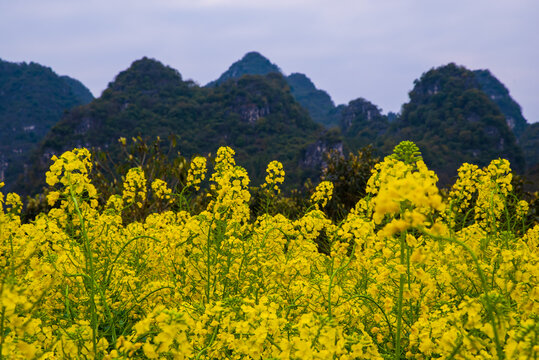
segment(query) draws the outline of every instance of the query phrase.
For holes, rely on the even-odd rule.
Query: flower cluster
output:
[[[128,171],[125,179],[123,187],[122,198],[127,204],[135,204],[139,207],[142,207],[144,202],[146,199],[147,190],[146,185],[146,179],[144,173],[141,168],[133,168]]]
[[[323,181],[317,185],[315,191],[311,196],[311,203],[315,204],[316,209],[324,208],[331,199],[333,195],[333,188],[334,190],[333,184],[329,181]]]
[[[234,159],[235,151],[229,147],[220,147],[217,152],[215,160],[216,165],[215,166],[215,173],[212,177],[221,175],[225,172],[233,168],[236,164]]]
[[[237,224],[243,223],[250,218],[250,210],[248,204],[251,197],[248,187],[250,180],[246,170],[239,166],[235,165],[234,151],[228,147],[221,147],[217,153],[215,168],[215,172],[211,177],[212,184],[209,186],[215,195],[208,205],[207,210],[215,214],[215,220],[235,219]]]
[[[187,181],[187,186],[193,186],[198,191],[200,188],[199,184],[205,179],[205,175],[207,171],[206,164],[206,158],[202,157],[195,157],[191,162],[190,168],[188,172]]]
[[[511,179],[512,181],[512,174],[508,160],[499,159],[493,161],[484,169],[480,175],[478,190],[478,196],[476,204],[475,220],[487,226],[495,226],[495,222],[500,219],[505,207],[504,201],[512,190]]]
[[[281,192],[280,191],[280,186],[284,181],[285,174],[282,163],[278,161],[273,161],[268,164],[266,171],[267,175],[266,174],[265,182],[262,186],[262,188],[266,188],[277,193]]]
[[[63,191],[51,191],[48,195],[48,201],[50,206],[54,205],[59,198],[63,198],[62,204],[62,208],[68,207],[73,208],[73,199],[78,198],[86,198],[90,199],[90,206],[94,208],[97,206],[97,192],[93,184],[89,181],[88,174],[92,168],[91,155],[87,149],[76,149],[63,153],[60,157],[54,156],[52,158],[53,163],[46,175],[46,181],[49,186],[53,187],[59,183],[63,188]]]
[[[512,189],[512,175],[509,162],[505,159],[494,160],[486,167],[481,169],[474,165],[464,163],[458,171],[458,177],[449,194],[449,208],[446,215],[447,221],[453,226],[460,222],[467,221],[472,215],[476,222],[486,229],[490,228],[494,229],[504,214],[504,211],[512,200],[510,196]],[[521,219],[528,210],[526,201],[522,201],[516,205],[516,216]]]
[[[21,199],[19,195],[15,193],[7,193],[5,204],[7,212],[16,214],[20,214],[23,206]]]
[[[171,196],[172,190],[168,187],[166,182],[160,179],[157,179],[152,182],[151,187],[157,199],[161,199],[169,202],[172,200]]]
[[[368,183],[368,192],[372,197],[374,208],[373,219],[376,224],[380,224],[384,219],[393,218],[385,227],[385,234],[392,235],[412,227],[428,225],[427,219],[436,211],[441,211],[445,208],[436,185],[437,179],[436,175],[426,167],[423,161],[419,160],[415,163],[404,163],[392,157],[386,157],[383,162],[376,165],[373,175]]]

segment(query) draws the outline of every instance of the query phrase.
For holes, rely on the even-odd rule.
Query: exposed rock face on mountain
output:
[[[333,128],[327,131],[324,131],[317,141],[311,144],[306,148],[303,156],[302,157],[302,166],[309,168],[325,168],[327,165],[327,160],[326,155],[330,152],[336,152],[341,155],[344,156],[343,140],[339,130],[337,128]]]
[[[213,87],[199,87],[192,82],[183,80],[179,72],[152,59],[144,58],[133,63],[130,68],[120,73],[99,98],[89,104],[70,111],[47,135],[37,155],[39,166],[35,168],[34,176],[40,176],[49,164],[51,155],[76,147],[94,147],[113,150],[117,145],[119,137],[130,137],[140,135],[150,138],[158,136],[164,138],[171,133],[179,134],[179,149],[186,158],[196,154],[215,153],[219,146],[226,145],[233,147],[237,154],[237,162],[246,167],[255,182],[264,178],[266,165],[273,159],[283,162],[289,183],[299,182],[304,176],[315,176],[319,166],[313,159],[305,159],[307,147],[317,141],[322,134],[323,128],[312,120],[306,111],[294,100],[284,77],[276,72],[264,76],[256,75],[247,75],[237,79],[231,79]],[[309,163],[309,167],[300,165]]]
[[[341,126],[344,132],[349,132],[353,130],[352,127],[357,128],[359,124],[367,125],[375,123],[384,118],[377,106],[362,98],[351,101],[346,107],[341,110]]]
[[[339,107],[339,114],[340,120],[339,125],[346,143],[351,150],[354,151],[360,148],[371,144],[376,146],[380,146],[388,130],[389,124],[386,116],[382,115],[380,110],[377,106],[362,98],[355,99],[357,100],[350,101],[348,105]]]
[[[501,157],[510,160],[513,169],[521,173],[525,166],[523,154],[517,144],[515,136],[509,127],[505,117],[496,103],[483,92],[474,72],[453,64],[449,64],[424,73],[419,80],[415,80],[413,90],[409,93],[410,101],[404,104],[400,118],[392,124],[392,136],[396,142],[402,140],[412,140],[422,149],[425,161],[432,168],[438,172],[444,184],[456,175],[456,169],[464,162],[474,163],[480,166],[486,165],[493,159]]]
[[[291,92],[296,101],[309,112],[309,114],[314,121],[327,127],[336,126],[338,123],[338,115],[335,111],[335,106],[330,96],[324,91],[316,88],[312,82],[306,75],[299,73],[294,73],[286,77],[286,81],[290,87]],[[234,63],[216,80],[206,85],[209,87],[215,86],[223,83],[228,80],[234,79],[238,79],[246,75],[265,75],[273,73],[283,74],[279,67],[257,52],[249,52],[241,59]]]
[[[232,64],[227,71],[226,71],[216,80],[211,82],[206,86],[215,86],[231,79],[238,79],[245,75],[265,75],[271,73],[282,73],[279,67],[272,63],[258,52],[249,52],[241,59]]]
[[[58,76],[50,68],[34,63],[13,63],[0,60],[0,181],[5,181],[8,192],[11,188],[16,178],[23,173],[29,152],[60,119],[65,111],[91,101],[93,97],[89,90],[77,80],[64,76]]]

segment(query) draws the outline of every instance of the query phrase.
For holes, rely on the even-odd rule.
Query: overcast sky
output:
[[[530,123],[539,121],[539,0],[531,0],[229,0],[0,0],[0,59],[15,62],[32,61],[48,66],[61,75],[68,75],[81,81],[98,97],[118,73],[143,56],[154,58],[178,70],[185,79],[191,79],[202,85],[216,78],[248,51],[258,51],[280,67],[284,73],[301,72],[309,76],[318,88],[326,90],[337,104],[347,103],[355,98],[363,97],[382,108],[384,113],[399,111],[413,85],[413,81],[430,69],[453,62],[471,69],[488,69],[508,87],[513,98],[522,106],[524,115]]]

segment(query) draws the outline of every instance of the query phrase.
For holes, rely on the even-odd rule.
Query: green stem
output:
[[[11,233],[9,237],[11,255],[10,258],[11,258],[10,265],[11,274],[12,278],[15,278],[15,268],[14,264],[15,258],[14,253],[13,242],[13,238]],[[20,266],[23,266],[21,265],[25,262],[21,262]]]
[[[353,300],[357,298],[359,298],[367,300],[374,304],[381,312],[388,326],[389,331],[392,338],[395,343],[395,336],[391,323],[384,310],[375,300],[368,296],[364,295],[355,295],[345,301],[348,301]]]
[[[400,359],[401,347],[402,310],[403,296],[405,277],[404,279],[405,274],[400,274],[399,284],[399,288],[397,304],[397,325],[396,336],[395,343],[396,341],[395,350],[395,359]],[[405,233],[402,233],[400,237],[400,246],[401,250],[400,259],[400,264],[404,266],[405,260],[405,241],[404,239]]]
[[[77,199],[73,191],[73,187],[68,173],[69,192],[74,205],[74,209],[78,216],[81,228],[81,232],[84,242],[84,247],[87,263],[90,281],[89,282],[90,307],[92,324],[92,338],[94,355],[97,355],[97,345],[98,329],[97,331],[98,324],[94,290],[95,276],[95,272],[93,262],[93,256],[86,230],[83,216],[79,207]]]
[[[72,313],[70,308],[69,291],[69,286],[67,283],[65,291],[65,305],[64,305],[66,309],[66,315],[68,315],[72,321]]]
[[[135,302],[129,309],[127,309],[126,313],[130,313],[133,309],[148,298],[153,294],[159,291],[166,289],[173,289],[173,287],[169,286],[164,286],[157,289],[153,290],[140,299],[138,299],[136,298],[136,294],[133,294],[133,298]],[[124,308],[120,308],[121,311]]]
[[[108,304],[106,300],[105,294],[101,287],[98,286],[97,288],[102,301],[109,320],[109,326],[112,332],[111,336],[112,338],[112,343],[116,343],[117,338],[114,317]]]
[[[410,258],[412,250],[411,247],[406,245],[406,253],[407,275],[407,279],[408,291],[411,291],[411,267]],[[415,318],[414,313],[415,313],[413,303],[411,295],[408,300],[409,314],[409,322],[413,324],[415,322]],[[418,301],[416,304],[420,303]]]
[[[448,356],[448,360],[450,360],[454,358],[460,349],[463,344],[462,339],[459,339],[459,341],[455,347],[454,348],[450,355]]]
[[[145,238],[153,240],[159,243],[161,241],[156,238],[151,236],[145,235],[141,235],[133,238],[123,245],[121,249],[119,251],[110,265],[110,270],[108,275],[109,276],[105,275],[104,280],[105,280],[105,284],[108,284],[110,281],[110,277],[112,276],[113,266],[120,257],[121,253],[126,249],[126,247],[134,241],[138,239]]]
[[[341,271],[347,268],[351,261],[354,255],[356,243],[354,241],[354,247],[353,245],[352,251],[349,257],[348,258],[347,262],[335,270],[332,274],[330,278],[328,289],[328,313],[330,320],[332,317],[332,303],[331,298],[333,281],[335,276]],[[331,270],[333,271],[334,260],[332,257]]]
[[[189,200],[188,202],[184,193],[188,191],[192,186],[193,185],[188,185],[190,186],[183,186],[182,189],[179,194],[174,194],[175,196],[179,198],[179,202],[180,211],[184,210],[188,212],[189,213],[191,213],[191,209]]]
[[[331,300],[332,286],[333,280],[335,273],[336,272],[333,272],[334,263],[334,259],[332,257],[331,262],[331,270],[332,274],[329,281],[328,290],[328,315],[331,320],[332,316],[332,304]]]
[[[2,350],[4,339],[4,327],[5,311],[5,307],[2,307],[2,311],[0,317],[0,360],[3,359]]]
[[[209,342],[207,346],[200,350],[195,359],[198,360],[202,354],[208,350],[213,344],[219,329],[219,325],[218,325],[215,327]],[[222,311],[219,315],[218,322],[220,322],[222,315]]]
[[[206,295],[207,303],[211,302],[210,301],[211,279],[211,240],[212,224],[214,223],[215,219],[216,218],[213,218],[208,227],[208,232],[206,248],[207,246],[206,272],[207,270]]]

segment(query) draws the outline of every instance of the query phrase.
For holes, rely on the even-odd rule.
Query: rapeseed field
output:
[[[333,192],[332,182],[321,182],[310,199],[311,207],[298,219],[267,212],[253,219],[250,212],[250,179],[245,169],[235,163],[233,149],[220,147],[210,175],[205,157],[191,160],[185,191],[206,191],[207,204],[202,211],[191,211],[189,207],[152,213],[139,221],[125,222],[121,214],[142,205],[150,195],[166,202],[178,196],[162,179],[148,183],[142,170],[134,167],[126,174],[122,193],[114,194],[103,204],[90,180],[91,154],[87,149],[73,149],[56,158],[45,178],[52,189],[47,199],[52,209],[41,213],[30,223],[21,223],[21,200],[17,194],[0,194],[0,353],[2,359],[445,359],[536,359],[539,355],[539,224],[526,222],[528,203],[513,197],[511,165],[505,160],[494,160],[485,168],[464,164],[454,185],[446,194],[437,189],[437,175],[428,169],[411,142],[403,142],[373,170],[365,195],[340,223],[330,220],[323,210]],[[275,160],[268,165],[266,181],[261,187],[268,194],[267,203],[279,192],[285,178],[283,166]],[[199,189],[204,180],[212,185],[206,190]]]

